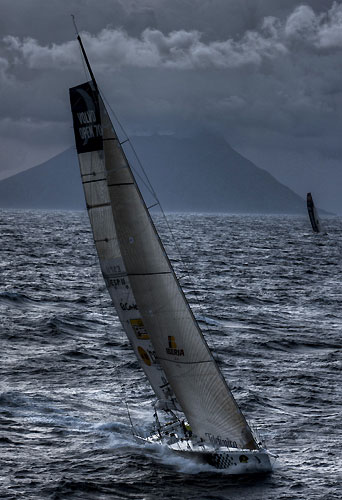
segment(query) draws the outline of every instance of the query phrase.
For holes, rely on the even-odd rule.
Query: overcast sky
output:
[[[342,1],[318,0],[159,0],[0,0],[0,79],[1,83],[0,146],[0,178],[33,166],[73,145],[73,135],[67,89],[86,80],[70,14],[74,14],[100,87],[130,134],[170,133],[189,134],[208,128],[223,135],[233,147],[303,196],[311,189],[319,205],[342,214],[342,91]]]

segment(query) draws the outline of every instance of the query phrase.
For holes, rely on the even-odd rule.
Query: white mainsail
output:
[[[88,209],[102,271],[114,305],[125,330],[157,396],[175,405],[174,393],[180,406],[187,418],[194,434],[213,444],[252,449],[258,448],[251,431],[214,360],[179,284],[150,216],[114,129],[94,81],[74,88],[70,90],[76,141]],[[144,333],[142,337],[135,332],[133,321],[139,321]]]
[[[164,371],[156,359],[153,346],[150,339],[134,297],[126,271],[118,243],[107,184],[107,177],[104,158],[101,123],[99,114],[98,99],[93,84],[90,82],[70,89],[70,96],[72,108],[77,149],[82,180],[87,207],[95,243],[103,276],[116,311],[141,365],[160,403],[160,408],[179,409],[174,395],[167,381]]]

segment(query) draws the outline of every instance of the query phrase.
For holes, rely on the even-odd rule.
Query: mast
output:
[[[84,48],[83,43],[79,34],[75,19],[75,17],[73,14],[71,15],[75,29],[75,30],[82,54],[86,64],[89,73],[94,86],[95,91],[99,94],[99,92],[96,80],[93,72],[88,59],[86,52]]]
[[[173,391],[192,428],[194,434],[214,444],[224,444],[243,448],[256,449],[257,445],[245,418],[234,399],[212,355],[182,290],[146,206],[131,169],[98,90],[95,79],[92,75],[92,81],[98,101],[101,126],[104,170],[101,181],[105,180],[105,196],[106,216],[110,219],[111,233],[115,232],[116,243],[120,258],[109,273],[105,265],[101,266],[108,288],[108,277],[115,281],[118,275],[124,276],[125,283],[129,284],[130,296],[136,301],[131,305],[139,312],[147,336],[153,347],[153,353],[149,356],[139,339],[135,346],[137,357],[150,366],[157,364],[164,373],[167,387]],[[76,139],[77,144],[80,130],[77,120],[78,115],[74,105],[73,113]],[[103,222],[95,219],[92,223],[94,236]],[[110,291],[115,306],[120,314],[115,298]],[[127,322],[123,321],[123,325],[127,333]],[[86,101],[92,98],[89,92]],[[78,86],[70,91],[77,91]],[[98,197],[94,202],[99,203]],[[87,183],[91,182],[87,176]]]
[[[70,99],[73,118],[75,138],[84,193],[95,244],[103,277],[115,308],[120,320],[137,358],[158,400],[159,408],[164,409],[181,410],[161,366],[156,360],[154,349],[137,305],[127,274],[119,246],[110,202],[104,156],[100,107],[100,97],[97,84],[84,49],[81,38],[77,32],[77,38],[80,44],[91,77],[91,81],[70,89]]]

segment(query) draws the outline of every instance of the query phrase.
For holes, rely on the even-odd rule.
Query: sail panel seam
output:
[[[82,181],[82,184],[86,184],[96,182],[106,181],[108,179],[103,178],[105,179],[96,179],[88,181]],[[91,174],[85,174],[88,175],[93,175]]]
[[[101,242],[107,242],[112,241],[115,239],[113,238],[104,238],[102,239],[94,239],[95,244],[96,243]]]
[[[88,205],[87,203],[87,208],[88,210],[101,207],[110,206],[111,206],[111,203],[109,202],[100,204],[92,205]]]
[[[166,358],[157,357],[156,360],[160,360],[169,362],[174,363],[189,365],[203,364],[206,363],[213,363],[213,360],[194,361],[190,362],[170,359]]]
[[[108,184],[108,187],[118,186],[129,185],[134,185],[134,183],[132,182],[128,182],[126,183],[122,183]]]
[[[127,277],[127,273],[121,272],[123,273],[118,273],[114,274],[112,273],[108,273],[108,274],[103,272],[104,277],[107,279],[111,279],[111,278],[115,279],[125,277]]]

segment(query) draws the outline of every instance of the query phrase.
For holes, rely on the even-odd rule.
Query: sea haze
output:
[[[201,466],[173,455],[163,448],[137,445],[132,438],[126,408],[127,400],[134,424],[146,432],[152,427],[152,395],[113,310],[100,273],[87,215],[82,212],[1,210],[1,344],[2,350],[0,408],[1,442],[0,499],[180,499],[330,499],[340,499],[341,461],[341,281],[342,226],[340,217],[323,219],[328,234],[312,234],[308,218],[291,216],[170,215],[169,222],[183,256],[183,263],[174,249],[169,251],[187,296],[238,403],[249,420],[263,435],[271,452],[279,455],[274,473],[267,478],[240,480],[208,466]],[[156,220],[167,245],[172,241],[161,218]]]

